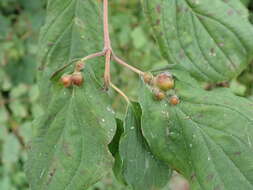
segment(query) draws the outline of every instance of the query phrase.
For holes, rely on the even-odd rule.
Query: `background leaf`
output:
[[[248,13],[244,6],[237,0],[228,1],[214,0],[174,0],[170,1],[154,0],[152,1],[144,0],[144,5],[146,9],[147,15],[154,29],[155,35],[164,57],[171,63],[178,64],[178,67],[182,68],[190,73],[198,79],[211,82],[217,82],[231,79],[235,77],[244,70],[252,59],[253,41],[251,37],[253,33],[253,28],[248,19]]]
[[[159,102],[154,101],[150,89],[143,84],[140,99],[140,103],[143,111],[142,118],[142,126],[143,134],[147,140],[153,153],[161,159],[168,163],[172,168],[181,173],[191,181],[191,189],[198,190],[202,190],[225,189],[229,190],[244,189],[253,189],[253,158],[252,144],[253,140],[253,114],[252,103],[246,99],[235,96],[228,90],[220,89],[210,92],[205,91],[200,88],[194,88],[176,73],[176,84],[175,93],[179,96],[181,103],[175,106],[170,105],[167,100]]]

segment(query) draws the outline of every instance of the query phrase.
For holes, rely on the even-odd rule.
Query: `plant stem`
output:
[[[90,59],[101,56],[105,55],[105,51],[100,51],[102,52],[96,52],[98,53],[91,54],[81,59],[80,62],[84,62]]]
[[[50,78],[52,78],[60,72],[64,70],[66,68],[74,63],[78,62],[82,62],[83,63],[88,60],[93,58],[105,55],[105,51],[101,51],[101,52],[94,53],[80,59],[79,57],[79,59],[75,59],[64,65],[60,68],[55,71],[51,76]]]
[[[145,73],[140,70],[128,64],[119,58],[115,55],[113,53],[113,59],[118,63],[129,69],[138,74],[142,76],[145,75],[143,74]]]
[[[106,52],[105,57],[105,67],[104,76],[104,80],[105,90],[108,90],[110,85],[110,67],[111,55],[111,51],[109,48]]]
[[[111,54],[112,54],[110,38],[109,32],[108,15],[108,0],[103,0],[103,22],[104,38],[104,42],[105,60],[105,66],[104,77],[104,81],[105,89],[108,90],[110,85],[110,70]]]
[[[111,45],[109,31],[108,16],[108,0],[104,0],[103,3],[103,23],[104,27],[103,25],[104,33],[104,48],[107,49],[111,49]]]
[[[122,91],[112,83],[110,83],[110,86],[117,92],[125,99],[127,103],[130,103],[130,101],[128,97],[127,97],[123,91]]]

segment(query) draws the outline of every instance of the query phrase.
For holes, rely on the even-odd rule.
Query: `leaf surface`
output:
[[[151,1],[147,0],[142,0],[149,20],[154,29],[154,33],[164,57],[171,63],[177,64],[177,67],[182,68],[190,73],[199,80],[214,82],[222,81],[232,79],[244,70],[252,59],[253,45],[252,35],[253,33],[253,28],[248,19],[248,14],[247,10],[240,1],[236,0],[225,1],[219,0],[155,0]]]
[[[103,24],[102,19],[101,4],[99,1],[81,0],[49,0],[47,7],[47,15],[45,23],[41,30],[38,56],[39,60],[39,84],[41,92],[41,100],[42,104],[46,109],[47,105],[46,102],[52,97],[53,89],[53,84],[50,80],[52,74],[65,65],[88,55],[103,50],[103,30],[102,28]],[[97,80],[102,79],[104,65],[101,61],[104,59],[98,57],[97,59],[89,60],[92,64],[92,68],[94,69]],[[64,72],[68,72],[73,71],[74,64],[64,69]]]
[[[194,87],[189,84],[189,80],[184,79],[187,74],[181,74],[177,71],[173,71],[176,81],[175,93],[180,97],[180,104],[173,106],[168,103],[168,100],[159,101],[154,101],[150,88],[143,84],[140,94],[140,103],[143,111],[142,116],[142,129],[144,137],[146,138],[152,152],[159,158],[167,163],[174,169],[183,174],[191,183],[191,189],[196,190],[211,190],[215,189],[224,190],[253,189],[253,108],[253,103],[244,98],[237,97],[227,90],[220,90],[209,92]]]
[[[160,189],[166,185],[169,179],[171,172],[168,166],[163,162],[159,160],[151,153],[147,144],[142,134],[141,129],[140,122],[141,112],[139,104],[133,102],[133,103],[129,105],[124,124],[124,132],[120,142],[119,148],[120,156],[123,162],[122,169],[123,176],[124,176],[127,183],[135,190],[145,189],[146,190],[151,190]]]
[[[82,87],[64,88],[59,85],[55,87],[53,96],[48,103],[48,109],[41,117],[36,119],[34,123],[35,133],[29,152],[29,158],[26,165],[26,171],[32,190],[79,190],[86,189],[104,176],[111,169],[113,159],[107,147],[111,141],[116,129],[115,119],[110,107],[110,102],[107,94],[103,91],[101,86],[97,82],[93,74],[91,69],[87,66],[83,72],[85,79],[85,83]]]

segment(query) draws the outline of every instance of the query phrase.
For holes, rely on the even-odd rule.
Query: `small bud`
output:
[[[175,95],[171,97],[170,100],[169,100],[171,105],[176,105],[180,103],[180,102],[179,98]]]
[[[156,86],[162,90],[165,91],[167,91],[173,88],[174,86],[174,81],[170,73],[163,73],[159,74],[157,77],[156,75],[155,82]]]
[[[144,73],[143,78],[144,82],[147,84],[151,84],[153,79],[153,75],[150,73]]]
[[[164,92],[163,92],[158,89],[154,89],[153,91],[154,95],[154,98],[159,101],[163,100],[166,96]]]
[[[70,87],[72,83],[72,78],[71,80],[72,76],[70,75],[63,75],[60,80],[60,81],[64,86],[66,88]]]
[[[82,75],[81,72],[75,72],[74,74],[73,72],[71,79],[74,85],[81,86],[83,84],[84,80]]]
[[[82,69],[83,71],[84,65],[84,63],[82,61],[78,61],[76,64],[75,71],[80,72]]]

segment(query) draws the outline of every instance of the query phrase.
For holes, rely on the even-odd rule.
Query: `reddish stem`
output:
[[[115,55],[114,54],[112,55],[114,60],[121,65],[129,69],[138,74],[142,76],[145,75],[143,74],[145,73],[140,70],[128,64],[121,59]]]
[[[104,0],[103,3],[103,19],[104,37],[104,42],[105,60],[105,68],[104,77],[105,89],[108,90],[110,85],[110,70],[111,54],[112,54],[110,38],[109,32],[108,15],[108,0]]]
[[[103,25],[104,29],[104,48],[107,49],[111,49],[111,45],[109,31],[108,16],[108,0],[104,0],[103,3],[103,21],[104,27]]]
[[[110,67],[111,55],[111,51],[109,48],[106,52],[105,57],[105,67],[104,76],[104,80],[105,90],[108,90],[110,85],[111,80],[110,79]]]

